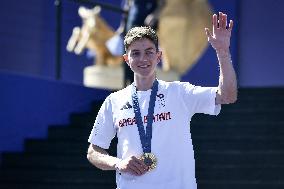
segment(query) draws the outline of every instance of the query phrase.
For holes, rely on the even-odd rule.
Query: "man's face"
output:
[[[156,66],[159,62],[161,58],[161,53],[159,50],[157,53],[157,50],[153,42],[146,38],[142,38],[144,39],[137,40],[132,43],[129,47],[127,52],[128,53],[123,56],[126,62],[130,67],[133,72],[138,76],[143,77],[150,77],[154,75]]]

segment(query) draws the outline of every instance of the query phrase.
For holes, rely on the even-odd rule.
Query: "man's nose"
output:
[[[147,53],[141,53],[140,60],[141,61],[147,61],[148,60],[146,54]]]

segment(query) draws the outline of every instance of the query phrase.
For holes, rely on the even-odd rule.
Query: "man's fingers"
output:
[[[227,14],[225,14],[221,12],[219,12],[218,17],[215,13],[212,18],[213,30],[213,34],[215,34],[218,28],[219,29],[229,29],[227,30],[232,31],[233,26],[233,22],[231,19],[228,25],[227,21],[228,22],[227,18],[228,20]],[[208,33],[206,30],[206,34],[208,34]],[[210,37],[208,35],[206,36]],[[211,36],[213,36],[212,34]]]
[[[227,15],[222,13],[223,15],[223,28],[226,29],[227,27]]]
[[[211,40],[213,37],[209,29],[207,28],[205,28],[205,32],[208,38],[208,40]]]
[[[223,26],[223,19],[222,14],[223,13],[219,12],[218,19],[217,18],[218,24],[218,28],[222,28]]]
[[[137,168],[135,165],[131,164],[128,166],[128,168],[131,174],[136,175],[136,176],[141,175],[141,173]]]
[[[218,27],[218,23],[217,16],[215,13],[212,17],[213,33],[215,33],[215,31],[216,31]]]
[[[134,156],[133,156],[128,163],[127,167],[130,173],[131,172],[133,174],[139,176],[137,175],[141,175],[143,174],[147,171],[147,167],[144,163],[144,162]]]
[[[137,163],[137,167],[138,166],[142,169],[147,171],[148,167],[149,166],[146,166],[144,162],[140,159],[135,157],[135,162]]]
[[[135,166],[136,172],[140,175],[144,174],[147,170],[144,166],[137,162],[134,162],[133,165]]]
[[[226,29],[227,23],[227,15],[222,13],[223,12],[219,12],[219,17],[218,22],[219,24],[219,28]]]
[[[228,30],[231,31],[232,31],[233,25],[233,21],[231,20],[230,19],[229,26]]]

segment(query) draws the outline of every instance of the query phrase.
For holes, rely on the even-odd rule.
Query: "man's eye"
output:
[[[141,54],[138,52],[134,52],[133,51],[132,56],[139,56]]]
[[[146,54],[151,55],[155,53],[151,51],[147,51]]]

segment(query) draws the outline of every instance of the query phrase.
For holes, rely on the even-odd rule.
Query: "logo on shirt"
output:
[[[157,95],[158,99],[157,97],[158,103],[159,108],[165,107],[166,103],[165,105],[165,100],[164,96],[165,98],[164,94],[161,93]]]
[[[124,104],[120,110],[129,109],[133,108],[132,107],[128,101],[127,100],[126,104]]]
[[[158,103],[159,107],[159,108],[164,107],[165,107],[165,103],[164,94],[160,93],[161,94],[157,94],[157,97],[156,95]],[[133,108],[131,104],[130,104],[128,100],[120,109],[121,110],[125,110]]]

